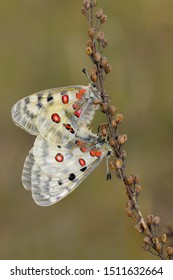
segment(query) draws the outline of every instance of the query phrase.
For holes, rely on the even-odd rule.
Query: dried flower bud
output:
[[[158,237],[153,237],[152,240],[155,245],[159,243],[159,241]]]
[[[109,139],[109,144],[113,147],[114,147],[116,143],[114,139],[112,138]]]
[[[104,102],[101,104],[102,112],[106,113],[108,109],[108,104]]]
[[[82,7],[81,10],[82,14],[85,15],[87,14],[87,11],[85,7]]]
[[[153,214],[149,214],[149,216],[148,214],[146,219],[147,225],[149,225],[153,224],[154,219],[154,215]]]
[[[139,232],[142,233],[144,231],[143,227],[139,224],[135,225],[135,229]]]
[[[100,64],[102,67],[106,67],[106,66],[108,62],[107,58],[106,57],[102,57],[101,60]]]
[[[94,99],[93,102],[94,105],[99,105],[101,103],[101,99]]]
[[[129,175],[131,176],[127,177],[127,183],[128,185],[132,185],[133,183],[134,178],[133,175]]]
[[[111,170],[115,170],[115,168],[116,170],[115,163],[114,161],[110,161],[109,164],[109,166]]]
[[[99,62],[101,59],[101,54],[98,52],[97,51],[94,55],[94,58],[96,62]]]
[[[103,9],[101,8],[99,8],[96,13],[96,18],[101,18],[103,15]]]
[[[100,21],[102,24],[106,22],[107,20],[107,16],[104,14],[103,14],[100,19]]]
[[[145,236],[143,240],[144,243],[150,245],[152,244],[151,239],[147,236]]]
[[[112,116],[115,115],[116,109],[116,107],[112,105],[109,107],[109,111]]]
[[[122,152],[122,159],[126,159],[127,155],[126,151],[124,149]]]
[[[117,169],[121,169],[123,164],[122,160],[120,159],[116,159],[115,161],[115,165]]]
[[[90,77],[93,82],[95,83],[96,82],[98,78],[97,74],[93,73],[92,73]]]
[[[133,204],[131,200],[128,200],[126,203],[126,207],[132,209],[133,208]]]
[[[95,34],[95,32],[94,27],[93,29],[92,27],[88,29],[88,33],[89,37],[93,38]]]
[[[135,187],[136,194],[139,195],[141,193],[142,187],[139,185]]]
[[[87,47],[90,47],[92,50],[93,46],[93,43],[91,39],[87,40]]]
[[[149,251],[150,251],[150,246],[146,244],[144,244],[143,247],[144,250]]]
[[[172,258],[173,256],[173,247],[167,247],[167,253],[170,258]]]
[[[86,53],[87,55],[91,55],[92,54],[92,50],[91,47],[87,47],[86,49]]]
[[[122,134],[122,135],[124,138],[124,142],[126,142],[128,138],[127,135],[128,134]]]
[[[167,235],[164,233],[161,238],[161,241],[164,245],[167,241]]]
[[[134,183],[137,184],[139,183],[139,175],[135,175],[134,178]]]
[[[112,119],[111,122],[112,127],[116,127],[116,123],[115,119]]]
[[[107,131],[106,127],[102,127],[101,130],[101,134],[105,137],[107,135]]]
[[[123,135],[119,135],[118,138],[118,143],[121,145],[123,145],[125,142]]]
[[[112,71],[112,66],[109,64],[107,64],[105,68],[105,73],[108,74]]]
[[[153,224],[156,226],[159,226],[161,221],[160,217],[157,216],[155,217],[154,218]]]
[[[126,209],[126,213],[128,217],[132,217],[133,215],[133,211],[131,209],[127,208]]]
[[[90,8],[91,4],[91,0],[84,0],[84,7],[88,10]]]
[[[103,39],[104,41],[104,32],[100,32],[102,31],[98,32],[97,36],[97,40],[98,42],[102,42]]]
[[[102,42],[102,47],[105,48],[109,45],[109,41],[107,39],[103,39]]]
[[[123,115],[121,114],[116,114],[115,119],[116,123],[119,124],[123,121]]]
[[[158,253],[162,253],[163,251],[163,246],[160,242],[156,244],[156,249]]]

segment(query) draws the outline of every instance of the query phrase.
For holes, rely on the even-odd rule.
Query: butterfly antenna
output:
[[[86,69],[84,68],[83,67],[82,71],[87,77],[89,81],[90,83],[91,81],[91,79]]]
[[[107,180],[111,180],[111,173],[109,168],[108,159],[107,157],[106,160],[106,164],[107,176]]]

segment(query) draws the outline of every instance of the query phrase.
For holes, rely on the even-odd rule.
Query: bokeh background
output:
[[[150,259],[155,258],[142,249],[142,236],[135,231],[133,221],[126,216],[125,211],[126,196],[123,184],[113,175],[112,181],[106,182],[105,177],[105,161],[83,182],[79,188],[59,203],[47,208],[41,208],[34,203],[30,193],[24,190],[20,179],[24,160],[33,144],[35,138],[14,125],[11,119],[10,109],[14,103],[25,96],[44,89],[60,86],[79,84],[88,84],[87,80],[81,71],[84,66],[90,71],[91,63],[85,53],[85,47],[88,25],[81,13],[82,0],[69,1],[53,0],[20,0],[10,1],[0,0],[0,93],[1,97],[0,104],[0,252],[0,259]],[[124,113],[124,121],[121,127],[121,131],[128,134],[127,151],[127,174],[136,173],[140,175],[143,191],[140,197],[140,205],[145,217],[149,213],[160,216],[162,221],[161,232],[167,224],[173,223],[173,46],[173,0],[133,0],[109,1],[99,0],[98,7],[102,7],[108,16],[108,23],[102,28],[110,43],[105,53],[114,69],[107,79],[106,89],[119,113]],[[104,115],[98,112],[92,127],[96,128],[104,119]]]

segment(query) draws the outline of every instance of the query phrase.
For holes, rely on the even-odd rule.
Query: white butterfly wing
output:
[[[70,149],[63,146],[61,147],[52,146],[40,136],[38,136],[35,142],[34,147],[30,154],[26,159],[23,171],[22,180],[25,188],[29,189],[31,188],[33,198],[38,205],[43,206],[47,206],[53,204],[57,202],[63,198],[75,189],[96,167],[104,157],[104,153],[99,156],[100,157],[91,156],[89,150],[86,152],[82,152],[79,147],[76,147],[70,150]]]

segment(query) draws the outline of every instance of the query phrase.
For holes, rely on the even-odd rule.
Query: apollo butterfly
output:
[[[14,122],[19,126],[24,129],[31,134],[36,135],[41,134],[49,143],[56,144],[60,143],[65,144],[75,138],[79,131],[79,134],[82,127],[86,127],[92,121],[95,112],[99,107],[93,103],[94,99],[100,98],[98,91],[94,85],[95,84],[90,84],[87,86],[82,86],[78,85],[74,86],[50,89],[39,92],[24,98],[15,104],[12,109],[12,117]]]
[[[30,133],[37,136],[34,145],[25,161],[22,174],[22,182],[26,190],[31,190],[33,198],[38,205],[43,206],[48,206],[57,202],[63,198],[76,188],[95,168],[101,161],[105,157],[109,157],[112,151],[110,146],[105,138],[99,134],[94,134],[89,130],[88,126],[92,120],[95,112],[98,106],[94,104],[94,100],[100,98],[98,90],[92,83],[87,86],[75,86],[51,89],[39,92],[24,98],[15,104],[12,109],[12,118],[16,124]]]
[[[53,145],[48,142],[40,135],[36,139],[34,145],[26,159],[25,162],[22,175],[22,181],[25,189],[32,191],[33,198],[38,205],[43,206],[49,206],[59,201],[73,191],[97,166],[105,156],[108,157],[111,153],[111,149],[108,143],[97,135],[91,138],[90,137],[81,144],[78,143],[78,140],[73,140],[66,145]],[[81,150],[82,146],[86,150]]]

